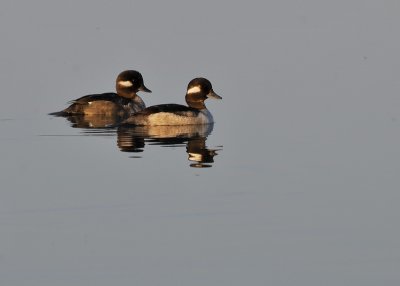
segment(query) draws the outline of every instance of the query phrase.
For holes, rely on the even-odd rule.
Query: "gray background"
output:
[[[399,50],[400,1],[355,1],[247,1],[242,3],[209,1],[80,1],[2,1],[0,12],[0,84],[1,88],[0,121],[0,285],[270,285],[400,285],[399,176],[400,111]],[[136,69],[142,72],[146,85],[154,93],[142,95],[147,105],[171,102],[184,103],[185,88],[190,79],[197,76],[207,77],[224,100],[206,102],[217,123],[206,143],[211,147],[222,146],[211,169],[190,169],[184,147],[165,148],[148,145],[137,159],[117,150],[115,134],[88,136],[81,130],[71,128],[64,119],[48,117],[47,113],[64,108],[67,101],[89,93],[113,91],[116,74],[125,69]]]

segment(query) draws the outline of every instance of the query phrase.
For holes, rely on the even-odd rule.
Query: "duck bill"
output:
[[[207,94],[208,99],[209,98],[217,99],[221,100],[223,98],[217,94],[212,90]]]
[[[149,90],[147,87],[145,87],[144,83],[139,89],[141,91],[150,93],[153,91]]]

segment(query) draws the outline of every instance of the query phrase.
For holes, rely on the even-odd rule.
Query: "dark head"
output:
[[[116,90],[118,94],[119,95],[124,97],[131,98],[135,97],[138,91],[150,92],[152,91],[147,88],[146,88],[144,84],[142,75],[138,72],[134,70],[128,70],[121,72],[118,76],[116,80]]]
[[[187,104],[191,107],[198,109],[202,109],[206,108],[204,104],[204,102],[207,98],[222,99],[222,98],[213,91],[212,86],[210,81],[204,78],[196,78],[192,80],[191,80],[188,85],[185,99],[186,99]]]

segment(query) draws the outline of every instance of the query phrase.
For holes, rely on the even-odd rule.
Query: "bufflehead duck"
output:
[[[185,98],[188,106],[176,104],[165,104],[152,106],[134,114],[124,121],[123,123],[139,126],[146,125],[180,125],[203,124],[208,124],[213,123],[213,116],[207,109],[204,102],[207,98],[223,99],[213,91],[210,81],[204,78],[194,78],[188,85]]]
[[[52,113],[54,115],[70,115],[74,114],[95,115],[109,115],[128,116],[145,108],[145,104],[141,98],[136,94],[138,91],[151,92],[144,84],[142,75],[138,71],[132,70],[126,70],[119,74],[116,80],[116,93],[108,93],[88,95],[82,97],[71,101],[72,104],[67,108],[60,112]]]

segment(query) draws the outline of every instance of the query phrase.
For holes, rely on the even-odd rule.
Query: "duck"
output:
[[[191,80],[188,84],[185,99],[188,106],[177,104],[165,104],[150,106],[130,116],[121,123],[128,125],[143,126],[182,125],[188,125],[209,124],[214,123],[213,117],[209,110],[206,107],[204,102],[207,98],[222,99],[222,97],[215,93],[213,90],[211,82],[205,78],[199,77]]]
[[[71,115],[96,115],[119,116],[125,116],[125,118],[133,114],[146,108],[145,104],[141,97],[137,95],[138,90],[149,93],[152,91],[145,86],[141,73],[135,70],[125,70],[118,75],[116,79],[116,93],[111,92],[107,93],[87,95],[74,100],[70,101],[71,105],[60,112],[50,113],[52,115],[66,116]]]

